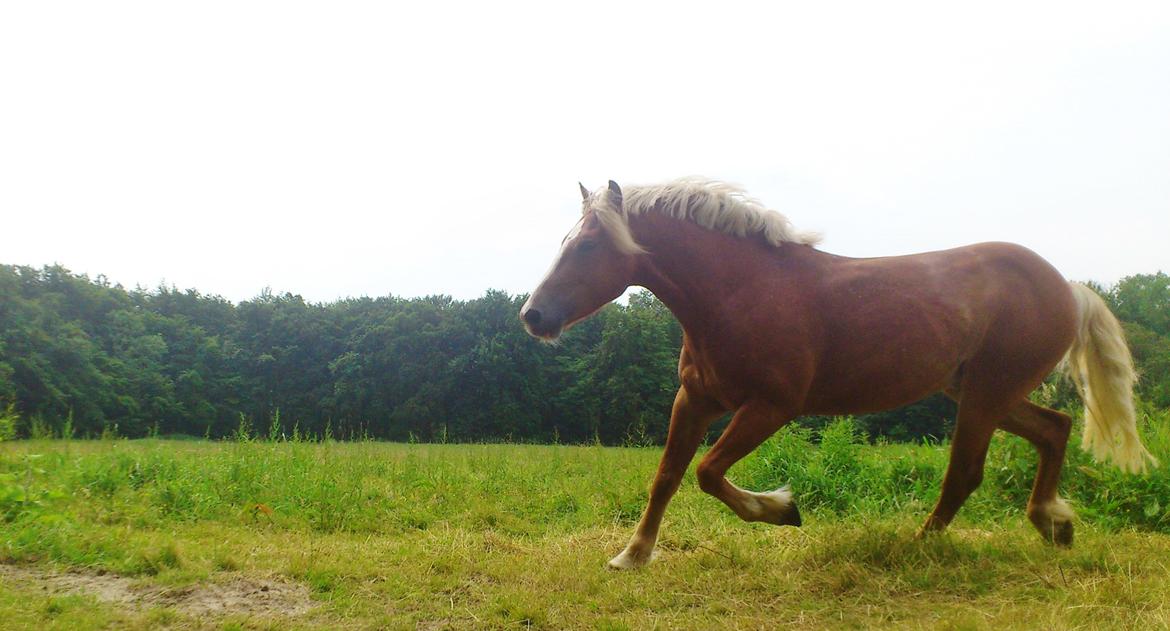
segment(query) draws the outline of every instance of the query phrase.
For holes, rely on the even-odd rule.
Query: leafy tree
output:
[[[1099,289],[1117,316],[1124,322],[1128,341],[1139,373],[1138,391],[1147,400],[1160,407],[1170,406],[1170,276],[1160,271],[1154,274],[1140,274],[1124,278],[1111,289]]]
[[[153,432],[227,436],[244,420],[288,434],[294,423],[303,434],[365,435],[398,440],[494,440],[629,443],[662,442],[667,429],[682,331],[670,312],[648,292],[633,293],[626,304],[610,304],[551,346],[528,337],[516,316],[526,297],[491,290],[475,300],[457,301],[448,296],[355,298],[324,304],[309,303],[298,295],[267,292],[236,305],[220,297],[166,287],[130,290],[57,267],[0,266],[0,409],[18,411],[27,423],[63,431],[67,419],[77,435],[99,436],[108,426],[131,438]],[[1126,278],[1112,288],[1098,288],[1124,321],[1141,376],[1140,395],[1158,406],[1170,406],[1170,279],[1160,273]],[[911,441],[947,434],[954,407],[943,397],[934,397],[899,410],[859,417],[855,423],[867,436]],[[1059,401],[1072,402],[1072,392],[1055,381],[1049,394]],[[828,419],[802,419],[814,427]]]
[[[1160,271],[1155,274],[1139,274],[1122,279],[1115,287],[1106,292],[1106,296],[1119,319],[1140,325],[1161,336],[1170,336],[1170,276]]]
[[[647,292],[631,295],[628,308],[609,307],[597,315],[602,324],[601,342],[575,361],[574,368],[581,378],[569,391],[570,396],[580,401],[595,436],[606,442],[661,442],[665,437],[671,405],[678,386],[677,373],[678,350],[681,343],[681,329],[663,305]]]

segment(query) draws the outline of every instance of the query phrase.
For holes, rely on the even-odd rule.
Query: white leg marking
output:
[[[612,569],[621,570],[637,569],[646,565],[657,557],[657,552],[654,548],[653,543],[647,545],[632,541],[624,550],[608,562],[608,567]]]
[[[1047,540],[1060,545],[1068,546],[1072,544],[1074,511],[1061,497],[1057,497],[1045,503],[1029,506],[1028,511],[1029,519]]]
[[[739,506],[735,512],[746,521],[761,521],[781,525],[800,525],[800,519],[793,500],[791,490],[786,486],[770,492],[758,493],[739,489]]]
[[[1035,506],[1032,511],[1037,516],[1058,523],[1069,522],[1074,518],[1075,514],[1066,501],[1059,497],[1048,502]]]

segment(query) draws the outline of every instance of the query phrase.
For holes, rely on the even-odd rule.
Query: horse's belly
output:
[[[871,413],[906,405],[952,386],[962,361],[957,357],[941,355],[899,357],[895,355],[879,361],[855,363],[852,367],[847,366],[829,375],[822,375],[814,381],[806,399],[803,414],[820,414],[827,415]]]

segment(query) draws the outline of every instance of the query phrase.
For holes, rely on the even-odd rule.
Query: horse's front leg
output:
[[[626,548],[619,554],[609,561],[609,567],[616,569],[631,569],[643,566],[651,560],[665,510],[670,500],[679,487],[688,465],[693,458],[707,428],[724,410],[714,401],[689,394],[683,386],[676,394],[665,449],[656,475],[650,489],[649,501],[634,534]]]
[[[751,492],[740,488],[726,479],[725,474],[730,467],[754,450],[782,426],[794,417],[788,410],[765,403],[747,403],[739,409],[724,432],[699,465],[697,471],[700,488],[723,502],[745,521],[761,521],[779,525],[801,526],[801,517],[787,487],[764,493]]]

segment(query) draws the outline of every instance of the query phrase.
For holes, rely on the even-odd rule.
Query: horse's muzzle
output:
[[[520,317],[524,324],[528,333],[532,336],[548,340],[556,339],[561,334],[563,326],[560,318],[550,317],[539,309],[535,308],[530,304],[525,304],[520,313]]]

